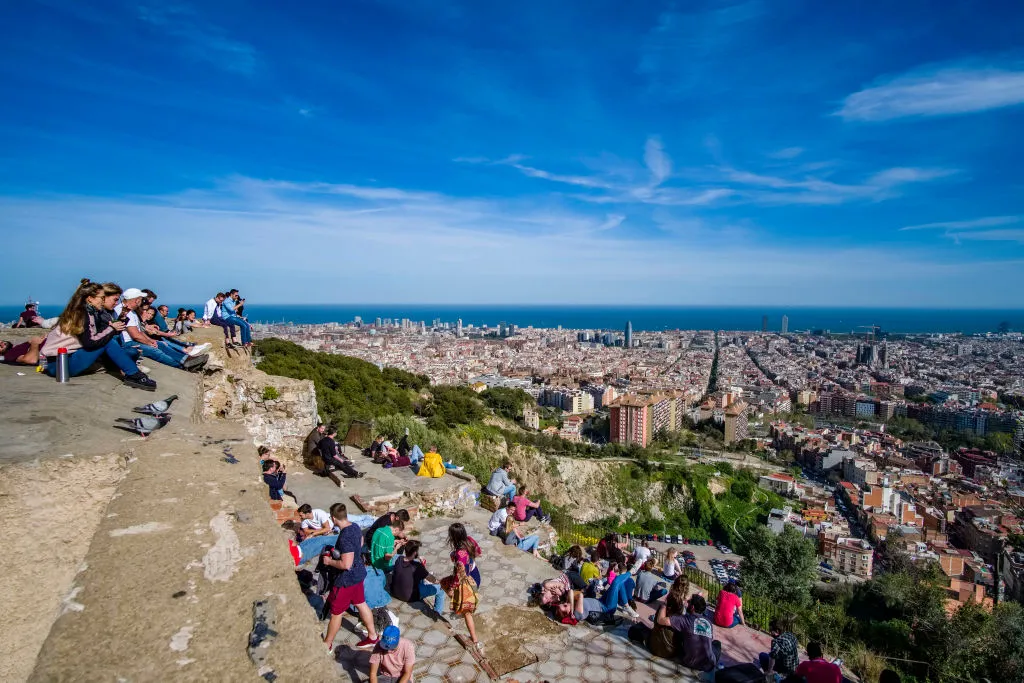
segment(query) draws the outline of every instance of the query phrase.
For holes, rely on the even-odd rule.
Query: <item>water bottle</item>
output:
[[[40,354],[36,370],[36,372],[41,373],[45,373],[47,369],[48,365],[47,359],[44,355]]]
[[[70,381],[69,362],[69,356],[66,348],[62,347],[58,349],[58,354],[56,360],[57,365],[56,378],[59,383],[66,383]]]

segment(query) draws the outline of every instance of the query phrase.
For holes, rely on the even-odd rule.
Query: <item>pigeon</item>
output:
[[[140,407],[136,407],[132,410],[137,413],[148,415],[160,415],[166,413],[169,409],[171,405],[178,397],[177,395],[171,395],[171,396],[161,401],[157,401]]]
[[[145,437],[169,423],[171,416],[167,415],[155,416],[131,418],[116,418],[117,422],[129,426],[125,427],[116,424],[115,427],[129,431],[133,431]]]

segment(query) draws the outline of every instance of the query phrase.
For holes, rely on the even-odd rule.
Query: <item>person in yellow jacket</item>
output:
[[[438,478],[444,476],[445,472],[445,467],[441,457],[437,450],[436,446],[431,446],[425,454],[422,463],[418,472],[418,476]]]

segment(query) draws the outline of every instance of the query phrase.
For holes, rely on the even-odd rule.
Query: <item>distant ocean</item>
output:
[[[760,331],[763,316],[768,316],[768,331],[779,331],[783,315],[788,316],[789,331],[828,330],[835,333],[864,332],[863,326],[879,325],[886,332],[903,333],[960,332],[970,334],[997,331],[1001,322],[1007,322],[1013,331],[1024,330],[1024,310],[916,309],[795,307],[716,307],[564,306],[403,305],[399,304],[304,305],[264,305],[252,303],[247,306],[246,315],[253,322],[290,322],[304,324],[352,321],[355,315],[372,324],[376,317],[431,322],[436,318],[453,323],[461,317],[464,324],[497,326],[501,322],[522,327],[558,327],[573,329],[623,329],[629,320],[636,331],[682,329]],[[0,306],[0,321],[12,322],[22,310],[23,306]],[[43,305],[40,312],[44,317],[57,316],[61,307]],[[187,306],[202,312],[200,303]],[[173,304],[170,310],[175,311],[179,304]]]

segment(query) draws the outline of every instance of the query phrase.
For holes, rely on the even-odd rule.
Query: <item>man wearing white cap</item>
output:
[[[166,342],[152,339],[142,330],[136,310],[145,295],[143,291],[137,288],[127,288],[122,295],[122,302],[115,308],[115,312],[126,325],[121,338],[126,349],[135,349],[144,356],[169,366],[190,370],[204,365],[208,359],[207,355],[190,355],[194,348],[182,349]]]

